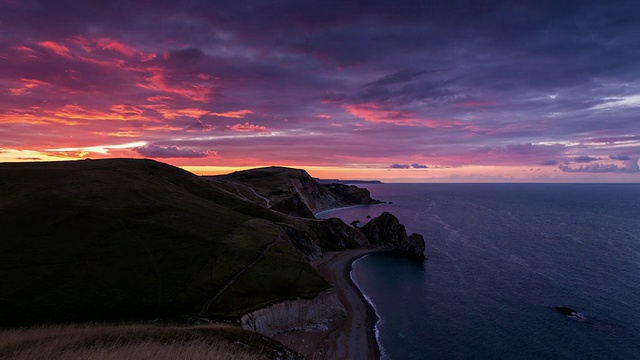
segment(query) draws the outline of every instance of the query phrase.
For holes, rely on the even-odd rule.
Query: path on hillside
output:
[[[268,210],[271,206],[270,205],[270,201],[269,199],[262,196],[257,193],[253,188],[249,186],[249,189],[257,196],[262,199],[266,202],[266,207]]]
[[[234,283],[237,278],[251,268],[264,257],[267,252],[281,240],[278,238],[271,242],[266,246],[258,257],[252,262],[234,275],[211,299],[207,301],[202,309],[198,314],[197,317],[201,316],[208,311],[210,306],[217,297],[221,294],[230,286]]]

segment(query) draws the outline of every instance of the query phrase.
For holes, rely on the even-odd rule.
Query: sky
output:
[[[640,1],[317,1],[311,0],[249,1],[143,0],[116,1],[0,0],[0,162],[61,160],[116,157],[149,158],[175,165],[200,174],[216,174],[254,167],[276,165],[304,168],[316,177],[411,182],[640,182]]]

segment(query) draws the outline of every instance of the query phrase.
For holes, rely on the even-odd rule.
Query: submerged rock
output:
[[[556,306],[555,309],[557,311],[563,315],[574,318],[581,319],[583,318],[577,311],[571,308],[562,306]]]
[[[405,226],[401,224],[395,216],[385,211],[379,216],[371,220],[364,225],[360,229],[372,245],[378,245],[387,247],[397,252],[419,260],[425,260],[424,252],[425,248],[424,239],[422,235],[415,233],[408,236],[406,232]]]

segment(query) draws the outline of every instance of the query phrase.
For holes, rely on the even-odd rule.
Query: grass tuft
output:
[[[164,360],[185,358],[194,359],[225,359],[258,360],[282,357],[295,359],[301,357],[282,345],[259,334],[241,329],[222,326],[172,327],[139,324],[111,325],[90,324],[85,325],[47,326],[0,331],[0,359],[28,360],[51,359],[94,359],[98,360],[123,359],[137,359]]]

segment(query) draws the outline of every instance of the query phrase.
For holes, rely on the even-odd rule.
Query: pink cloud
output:
[[[37,43],[41,46],[48,49],[61,56],[67,58],[71,58],[70,50],[67,46],[51,41],[44,41]]]
[[[240,123],[230,126],[232,125],[230,125],[226,127],[234,131],[245,132],[266,132],[269,130],[264,126],[252,124],[246,122],[243,124],[238,124]]]
[[[365,103],[367,104],[347,105],[342,106],[352,115],[372,123],[386,123],[401,126],[412,126],[434,128],[442,127],[447,128],[465,124],[464,123],[455,121],[431,119],[419,116],[419,115],[409,111],[384,108],[380,105],[373,103]]]
[[[246,114],[247,115],[255,113],[254,112],[250,110],[245,109],[243,110],[232,111],[224,112],[212,112],[208,114],[210,115],[223,117],[232,118],[244,118]]]
[[[163,70],[156,69],[151,74],[145,77],[143,81],[136,84],[138,87],[153,91],[176,94],[195,101],[204,102],[209,100],[215,93],[215,88],[211,85],[202,81],[188,81],[185,79],[176,83],[171,83]]]

